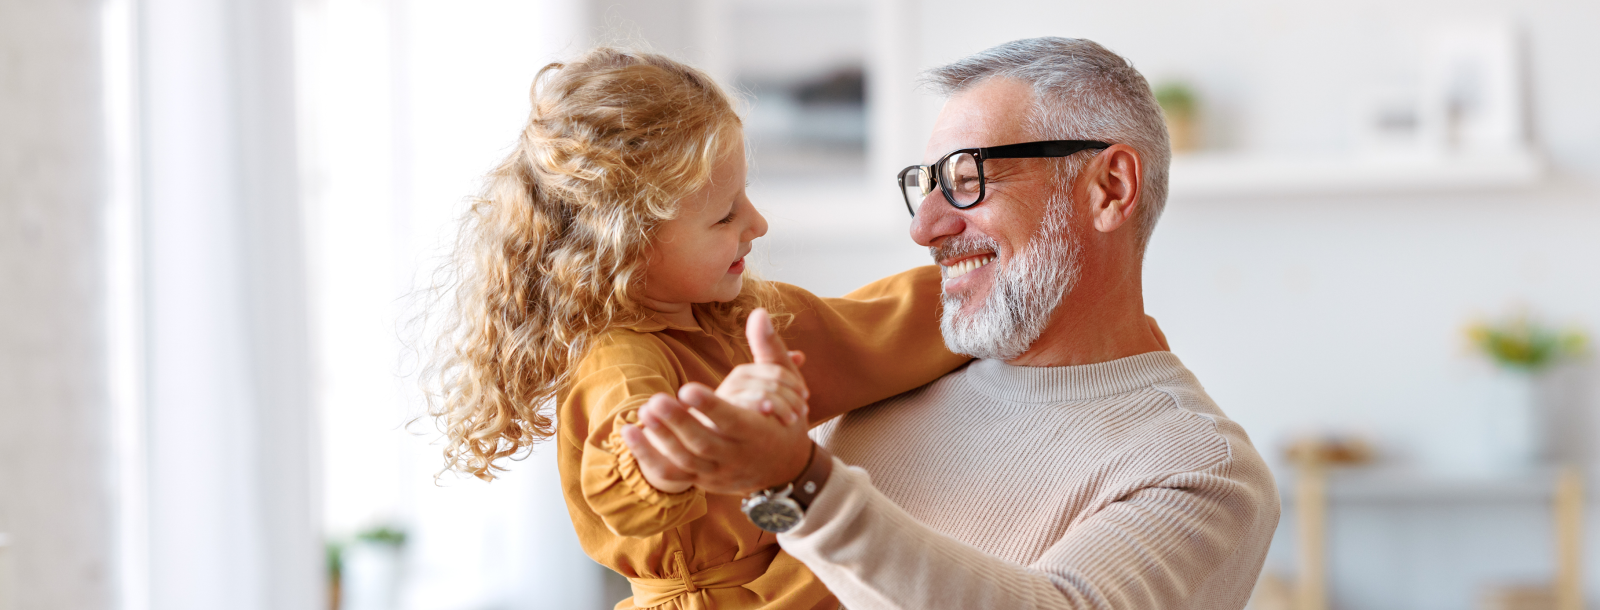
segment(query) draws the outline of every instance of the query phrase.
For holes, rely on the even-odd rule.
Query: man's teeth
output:
[[[946,279],[955,279],[973,271],[995,260],[995,255],[988,255],[969,258],[949,266],[942,266],[944,273]]]

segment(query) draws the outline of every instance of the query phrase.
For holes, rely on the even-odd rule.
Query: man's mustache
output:
[[[930,254],[935,262],[949,260],[981,252],[989,252],[999,255],[999,245],[997,241],[990,237],[979,234],[968,236],[964,235],[951,238],[936,247],[929,247]]]

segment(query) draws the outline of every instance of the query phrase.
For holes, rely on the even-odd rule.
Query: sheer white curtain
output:
[[[265,0],[140,0],[129,23],[138,52],[130,110],[140,143],[137,155],[142,259],[139,271],[142,350],[142,418],[135,422],[145,469],[142,494],[124,486],[124,497],[144,501],[148,519],[123,525],[145,531],[146,548],[129,562],[144,561],[145,591],[130,586],[124,606],[170,609],[235,608],[312,608],[322,604],[321,557],[314,497],[313,438],[303,250],[297,180],[291,14],[286,4]]]
[[[580,553],[560,494],[552,446],[544,444],[493,484],[447,475],[434,482],[443,461],[431,420],[404,425],[422,412],[412,320],[427,298],[424,289],[480,179],[510,148],[527,117],[529,84],[539,67],[584,48],[588,3],[577,0],[534,2],[512,0],[443,3],[414,0],[319,0],[301,3],[297,18],[299,75],[313,310],[324,473],[323,509],[329,535],[340,540],[373,526],[395,525],[408,531],[398,606],[406,608],[609,608],[616,599],[602,599],[601,568]]]

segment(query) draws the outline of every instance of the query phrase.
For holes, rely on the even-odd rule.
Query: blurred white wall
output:
[[[107,469],[112,457],[110,428],[103,425],[112,414],[105,376],[104,304],[102,211],[107,185],[99,64],[100,13],[92,3],[44,3],[0,2],[0,225],[0,533],[0,610],[27,608],[89,609],[106,607],[115,597],[114,498]]]

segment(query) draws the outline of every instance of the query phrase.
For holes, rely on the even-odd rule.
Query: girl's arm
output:
[[[637,422],[637,410],[655,393],[674,394],[681,382],[671,359],[652,336],[635,333],[612,333],[603,338],[579,366],[560,412],[562,417],[580,418],[578,429],[588,430],[581,449],[582,457],[578,485],[588,506],[615,535],[646,538],[691,521],[707,513],[704,491],[692,488],[676,493],[663,492],[645,478],[619,433],[623,425]]]
[[[780,284],[792,321],[781,333],[791,349],[803,351],[807,360],[802,372],[810,392],[810,417],[813,425],[852,410],[924,385],[967,363],[971,358],[948,351],[939,330],[940,274],[936,266],[925,266],[879,280],[840,298],[820,298],[793,286]]]

